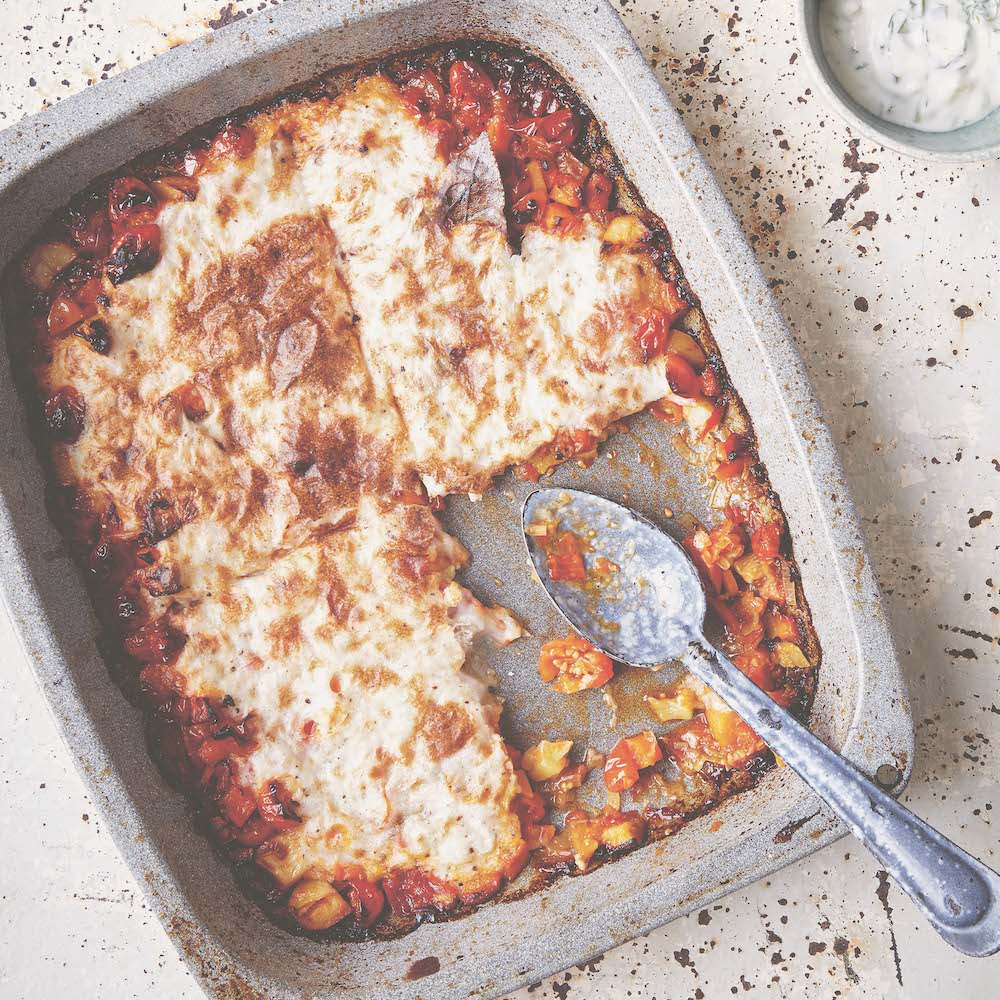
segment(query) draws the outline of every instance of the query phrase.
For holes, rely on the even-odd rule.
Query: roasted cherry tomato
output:
[[[401,92],[403,99],[418,113],[436,115],[445,108],[446,96],[441,82],[434,72],[428,69],[423,69],[413,75],[402,85]]]
[[[659,307],[652,307],[645,314],[639,326],[636,336],[636,341],[643,355],[644,364],[666,353],[670,336],[669,319]]]
[[[613,188],[612,182],[605,174],[595,171],[588,178],[585,185],[584,194],[587,209],[593,213],[604,212],[608,210],[611,195]]]
[[[106,272],[113,285],[118,285],[152,269],[159,259],[161,236],[160,226],[154,224],[143,224],[127,230],[112,244],[110,255],[105,267]]]
[[[539,675],[544,682],[553,682],[552,689],[565,694],[601,687],[613,677],[613,667],[611,659],[580,636],[572,635],[565,638],[551,641],[542,646],[539,663]]]
[[[75,443],[82,434],[87,407],[85,401],[79,392],[72,387],[67,386],[59,389],[55,394],[47,399],[44,408],[45,421],[49,432],[55,440],[70,444]]]
[[[245,159],[251,155],[256,148],[256,136],[252,129],[246,126],[229,125],[219,132],[214,139],[210,148],[212,155],[237,159]]]
[[[699,395],[701,384],[698,376],[690,364],[676,353],[666,353],[666,374],[671,390],[681,396],[692,397]]]
[[[410,869],[400,872],[395,872],[385,876],[382,881],[383,890],[391,908],[396,912],[405,915],[411,915],[417,913],[450,910],[458,900],[458,893],[455,887],[431,874],[415,869]]]
[[[186,637],[161,617],[150,622],[124,637],[124,647],[129,656],[145,665],[165,665],[173,663],[177,658],[186,642]]]
[[[48,312],[47,327],[50,334],[58,336],[69,331],[95,312],[93,308],[88,309],[82,306],[73,299],[61,294],[53,300]]]
[[[143,222],[152,221],[157,212],[157,200],[152,190],[135,176],[118,177],[111,185],[108,196],[108,217],[117,225],[132,220]]]
[[[492,97],[493,89],[493,83],[479,64],[466,60],[460,60],[452,64],[449,71],[449,89],[452,96],[459,103],[469,99],[479,100]]]
[[[362,877],[345,880],[345,885],[349,901],[353,909],[356,923],[361,927],[366,928],[372,926],[381,914],[385,906],[385,896],[378,885]]]

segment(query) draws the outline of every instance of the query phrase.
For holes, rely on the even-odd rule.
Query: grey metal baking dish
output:
[[[290,1],[131,71],[0,134],[0,266],[5,266],[50,208],[102,173],[215,117],[339,66],[456,37],[483,37],[519,46],[550,62],[590,105],[649,207],[668,222],[676,255],[696,294],[759,436],[760,453],[785,510],[824,658],[810,724],[869,775],[888,765],[901,788],[911,768],[913,746],[908,704],[877,587],[839,463],[790,335],[739,227],[685,128],[606,0],[374,0],[359,8],[345,0]],[[265,921],[191,826],[185,801],[169,789],[145,754],[140,717],[120,696],[93,643],[97,623],[74,567],[44,509],[42,479],[4,353],[0,352],[0,419],[9,431],[0,476],[0,574],[4,595],[51,710],[123,853],[175,943],[206,990],[224,997],[496,996],[614,946],[804,856],[845,832],[786,768],[770,771],[752,792],[736,796],[669,838],[578,878],[564,879],[526,898],[486,907],[458,921],[427,925],[396,941],[344,945],[320,943],[287,934]],[[516,523],[494,498],[462,517],[450,503],[445,522],[478,557],[466,579],[482,596],[503,602],[540,629],[536,611],[499,588],[489,569]],[[640,509],[664,501],[647,465],[637,460],[651,431],[640,421],[619,448],[632,469],[629,500]],[[562,473],[584,488],[609,469]],[[679,488],[675,504],[704,507],[705,501]],[[528,669],[515,655],[507,665],[515,676]],[[517,684],[507,694],[517,724]]]

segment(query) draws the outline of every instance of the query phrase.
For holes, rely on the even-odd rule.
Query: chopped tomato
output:
[[[493,84],[491,80],[479,64],[466,60],[460,60],[452,64],[449,71],[449,90],[456,101],[460,102],[470,99],[480,99],[492,96]]]
[[[83,251],[102,257],[111,243],[111,225],[107,215],[107,206],[103,203],[97,204],[90,202],[86,207],[70,211],[69,237],[73,244]]]
[[[231,157],[235,159],[245,159],[251,155],[256,148],[256,135],[249,127],[244,126],[230,125],[221,130],[212,142],[211,153],[221,157]]]
[[[416,869],[408,869],[383,876],[382,885],[387,901],[394,912],[404,915],[434,911],[446,911],[453,907],[460,895],[454,886],[429,873]]]
[[[663,287],[663,295],[662,300],[664,308],[670,316],[672,321],[688,309],[688,303],[682,296],[674,281],[667,281]]]
[[[218,804],[220,810],[227,819],[237,827],[243,827],[256,809],[256,804],[252,795],[239,785],[234,782],[221,797]]]
[[[61,294],[53,300],[48,312],[47,327],[50,334],[57,336],[67,332],[87,318],[95,314],[96,308],[82,306],[73,299]]]
[[[529,462],[518,464],[515,469],[515,474],[523,480],[529,481],[536,484],[540,478],[540,473],[536,466]]]
[[[720,425],[725,412],[723,408],[719,406],[714,406],[711,413],[703,425],[699,434],[699,439],[704,439],[713,430]]]
[[[202,393],[196,384],[189,381],[176,388],[171,394],[177,399],[185,416],[190,420],[195,422],[203,419],[208,414],[208,408]]]
[[[714,471],[714,475],[717,480],[724,481],[729,481],[740,476],[751,463],[749,456],[742,456],[737,459],[720,463]]]
[[[276,834],[274,828],[263,819],[258,813],[253,813],[241,827],[235,837],[236,842],[245,847],[258,847]]]
[[[577,866],[584,871],[600,845],[591,817],[581,810],[574,810],[566,816],[565,830],[569,839]]]
[[[355,920],[360,927],[366,928],[372,926],[381,914],[385,906],[385,896],[381,889],[374,883],[363,877],[357,877],[344,880],[347,890],[348,900],[354,912]]]
[[[670,336],[669,320],[665,313],[658,307],[652,307],[647,312],[640,323],[636,337],[636,341],[642,353],[644,364],[666,352]]]
[[[528,848],[533,851],[546,846],[552,842],[556,832],[555,827],[551,825],[546,825],[532,824],[525,829],[524,835]]]
[[[408,79],[401,89],[402,98],[417,112],[436,115],[445,107],[445,92],[439,79],[434,72],[429,69],[422,69]]]
[[[462,101],[453,109],[451,117],[452,123],[462,134],[477,134],[483,131],[489,118],[490,109],[487,101],[475,98],[469,98]]]
[[[124,646],[128,655],[144,665],[170,664],[175,661],[186,643],[186,636],[166,621],[165,617],[160,617],[144,625],[124,637]]]
[[[721,388],[717,374],[711,366],[706,366],[700,376],[701,392],[706,396],[712,398],[717,396],[721,390]]]
[[[700,383],[699,378],[690,364],[677,354],[669,353],[666,356],[666,374],[671,390],[679,395],[687,397],[693,397],[699,395]]]
[[[779,555],[782,535],[782,527],[779,522],[772,521],[764,523],[753,535],[751,542],[754,553],[765,559],[772,559]]]
[[[546,551],[546,568],[551,580],[557,582],[586,583],[586,572],[580,540],[573,532],[561,532],[554,545]]]
[[[261,817],[277,831],[282,832],[292,829],[300,824],[301,820],[295,811],[293,801],[290,795],[280,781],[270,781],[263,785],[257,799],[257,804]]]
[[[774,690],[777,686],[772,659],[766,650],[759,648],[733,657],[733,663],[755,683],[761,689],[767,691]]]
[[[607,212],[613,187],[611,180],[605,174],[595,171],[588,178],[585,185],[584,194],[587,209],[592,213]]]
[[[618,793],[625,791],[630,788],[639,780],[639,765],[627,740],[621,739],[607,756],[604,769],[604,780],[608,791]]]
[[[219,738],[209,737],[203,740],[195,751],[195,755],[203,764],[212,765],[234,754],[239,754],[243,752],[243,746],[233,737],[229,735]]]
[[[662,753],[655,735],[650,731],[644,731],[626,739],[637,766],[641,769],[651,766],[662,759]]]
[[[593,451],[597,446],[597,438],[587,430],[563,430],[558,432],[552,443],[552,449],[557,460],[564,461]]]
[[[563,639],[554,640],[542,645],[539,663],[539,673],[542,681],[553,682],[553,690],[566,694],[600,687],[613,677],[613,664],[609,657],[580,636],[571,635]]]
[[[494,154],[499,155],[509,153],[511,144],[511,132],[505,119],[496,113],[487,123],[486,130]]]
[[[545,137],[556,150],[566,149],[575,139],[578,132],[579,126],[574,114],[568,109],[561,109],[543,117],[540,121],[541,130]]]
[[[524,824],[537,823],[544,818],[546,811],[545,801],[533,787],[526,773],[515,764],[515,775],[517,786],[517,791],[514,797],[511,808]],[[511,756],[513,761],[515,755],[512,751]]]
[[[580,763],[574,767],[570,768],[551,781],[547,787],[550,789],[553,803],[557,808],[566,808],[570,801],[576,789],[581,787],[588,773],[589,769],[586,764]]]
[[[696,545],[693,536],[686,536],[682,541],[682,545],[695,564],[703,581],[709,589],[709,596],[720,593],[722,586],[722,571],[717,565],[708,562],[702,552]]]

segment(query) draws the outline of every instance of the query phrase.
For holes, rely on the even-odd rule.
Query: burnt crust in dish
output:
[[[620,420],[647,408],[677,428],[676,447],[710,482],[721,520],[709,528],[694,523],[686,546],[700,569],[730,652],[758,684],[801,715],[811,703],[820,656],[780,508],[757,457],[752,428],[658,218],[646,209],[585,106],[551,68],[515,49],[480,42],[442,46],[327,75],[299,90],[211,125],[100,180],[56,214],[8,274],[17,311],[8,344],[48,478],[51,512],[76,554],[105,627],[101,645],[124,690],[146,711],[150,746],[165,774],[198,804],[199,821],[273,919],[295,931],[350,940],[400,934],[423,920],[457,916],[502,892],[507,899],[667,835],[730,794],[750,787],[775,761],[753,732],[692,678],[649,701],[650,730],[584,753],[545,741],[519,752],[499,736],[500,702],[464,666],[471,640],[481,632],[502,646],[521,631],[504,608],[485,608],[453,578],[468,555],[433,516],[444,494],[484,492],[507,466],[533,481],[564,460],[587,464]],[[543,648],[542,678],[570,693],[598,685],[613,669],[566,639]],[[603,773],[607,804],[599,811],[581,808],[576,789]],[[552,525],[552,557],[573,568],[577,543]]]

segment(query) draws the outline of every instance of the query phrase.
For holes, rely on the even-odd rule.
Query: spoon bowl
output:
[[[549,598],[579,633],[612,658],[633,666],[649,668],[684,657],[692,640],[700,637],[706,610],[705,594],[692,563],[679,543],[652,523],[627,507],[583,491],[553,488],[536,490],[527,497],[521,515],[529,556]],[[572,531],[589,551],[583,555],[589,578],[584,586],[552,579],[548,569],[546,548],[535,531],[540,526],[547,531]],[[594,564],[602,559],[614,569],[595,574]]]
[[[577,490],[543,489],[528,495],[521,518],[529,555],[541,583],[558,610],[586,639],[621,663],[650,668],[678,658],[753,729],[765,743],[825,801],[905,891],[945,941],[969,956],[984,956],[1000,951],[1000,876],[913,814],[812,734],[808,728],[763,691],[705,639],[702,631],[707,601],[698,573],[680,545],[650,522],[622,505]],[[552,552],[571,531],[583,556],[585,579],[574,561],[571,583],[550,571],[561,564]]]

